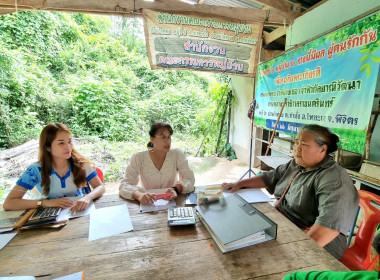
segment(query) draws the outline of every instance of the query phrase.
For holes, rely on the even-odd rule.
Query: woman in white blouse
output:
[[[164,198],[170,200],[176,199],[179,193],[188,193],[194,191],[194,185],[195,181],[194,174],[190,169],[185,155],[178,149],[171,149],[171,137],[173,130],[169,124],[159,123],[154,123],[149,131],[150,139],[148,146],[148,150],[135,153],[132,157],[128,166],[127,166],[125,175],[119,187],[119,195],[127,199],[134,199],[143,204],[147,204],[156,201],[155,194],[149,192],[149,189],[166,189],[165,193],[170,193],[170,197]],[[140,185],[138,185],[140,179]]]

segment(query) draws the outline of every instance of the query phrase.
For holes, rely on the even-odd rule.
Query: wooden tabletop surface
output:
[[[151,213],[139,213],[139,205],[135,202],[125,200],[116,195],[105,195],[96,201],[96,209],[127,203],[133,226],[133,231],[88,242],[89,216],[72,219],[64,227],[57,229],[45,228],[22,230],[0,251],[0,276],[32,275],[40,279],[50,279],[85,270],[86,279],[136,279],[140,280],[169,279],[280,279],[286,274],[298,270],[326,270],[347,271],[345,267],[283,216],[268,203],[255,204],[254,206],[278,224],[278,235],[276,240],[222,254],[214,243],[206,229],[197,218],[196,226],[167,227],[167,211]],[[177,202],[178,207],[183,205],[184,197],[182,195]]]

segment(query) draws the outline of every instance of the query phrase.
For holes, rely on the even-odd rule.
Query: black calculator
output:
[[[48,208],[39,207],[24,225],[24,226],[28,226],[44,224],[51,223],[55,222],[59,215],[62,209],[57,207],[46,207]]]
[[[196,222],[195,214],[193,208],[191,207],[174,207],[176,208],[172,208],[168,209],[168,225],[171,226],[190,225],[194,225]]]

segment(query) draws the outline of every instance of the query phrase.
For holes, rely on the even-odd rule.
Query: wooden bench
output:
[[[377,190],[380,190],[380,163],[372,162],[365,160],[364,160],[361,167],[360,172],[357,172],[347,169],[348,172],[354,181],[358,181],[360,184],[364,184],[368,186]]]

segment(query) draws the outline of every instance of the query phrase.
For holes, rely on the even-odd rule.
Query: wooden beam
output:
[[[255,2],[272,8],[278,11],[282,11],[288,13],[288,12],[292,12],[292,8],[293,4],[283,0],[252,0],[250,1]]]
[[[156,3],[159,5],[155,5],[155,3],[150,2],[146,2],[142,8],[154,9],[166,12],[179,12],[183,11],[207,14],[238,19],[242,21],[253,21],[264,22],[264,26],[271,26],[276,27],[286,25],[290,25],[298,15],[286,12],[278,11],[264,11],[255,9],[241,8],[228,7],[202,4],[190,5],[183,4],[172,0],[168,0],[164,3]],[[134,1],[132,0],[126,0],[129,1]]]
[[[373,177],[367,176],[369,175],[364,175],[358,172],[353,171],[348,169],[345,170],[351,175],[352,179],[361,181],[365,183],[367,182],[368,183],[378,186],[380,186],[380,180]]]
[[[270,32],[264,32],[264,34],[263,38],[264,44],[268,44],[271,42],[272,42],[286,34],[287,27],[281,26],[269,33]]]
[[[273,41],[280,44],[284,46],[285,48],[286,42],[286,38],[285,37],[281,37]]]
[[[320,34],[298,44],[292,45],[294,46],[290,48],[275,57],[277,57],[281,55],[295,50],[296,49],[301,47],[306,44],[323,36],[330,33],[359,20],[367,16],[380,11],[380,7],[376,7],[376,8],[370,10],[360,15],[334,27]],[[260,60],[263,62],[268,62],[266,61]]]
[[[313,10],[323,4],[329,0],[321,0],[321,1],[314,5],[308,9],[302,12],[303,13],[299,16],[305,15],[304,14],[309,12]]]
[[[260,57],[260,63],[270,60],[284,53],[283,51],[277,50],[267,50],[263,48],[262,49],[262,53]]]
[[[188,12],[201,13],[210,15],[234,18],[244,21],[251,21],[264,22],[264,26],[279,26],[289,24],[297,17],[289,13],[273,11],[264,11],[252,9],[227,7],[208,5],[191,5],[177,1],[168,0],[164,1],[151,2],[139,0],[80,0],[17,0],[17,11],[31,10],[62,11],[80,13],[89,13],[126,16],[131,15],[141,15],[141,9],[153,9],[165,12]],[[12,13],[16,11],[15,6],[15,0],[5,0],[0,2],[0,13]]]

